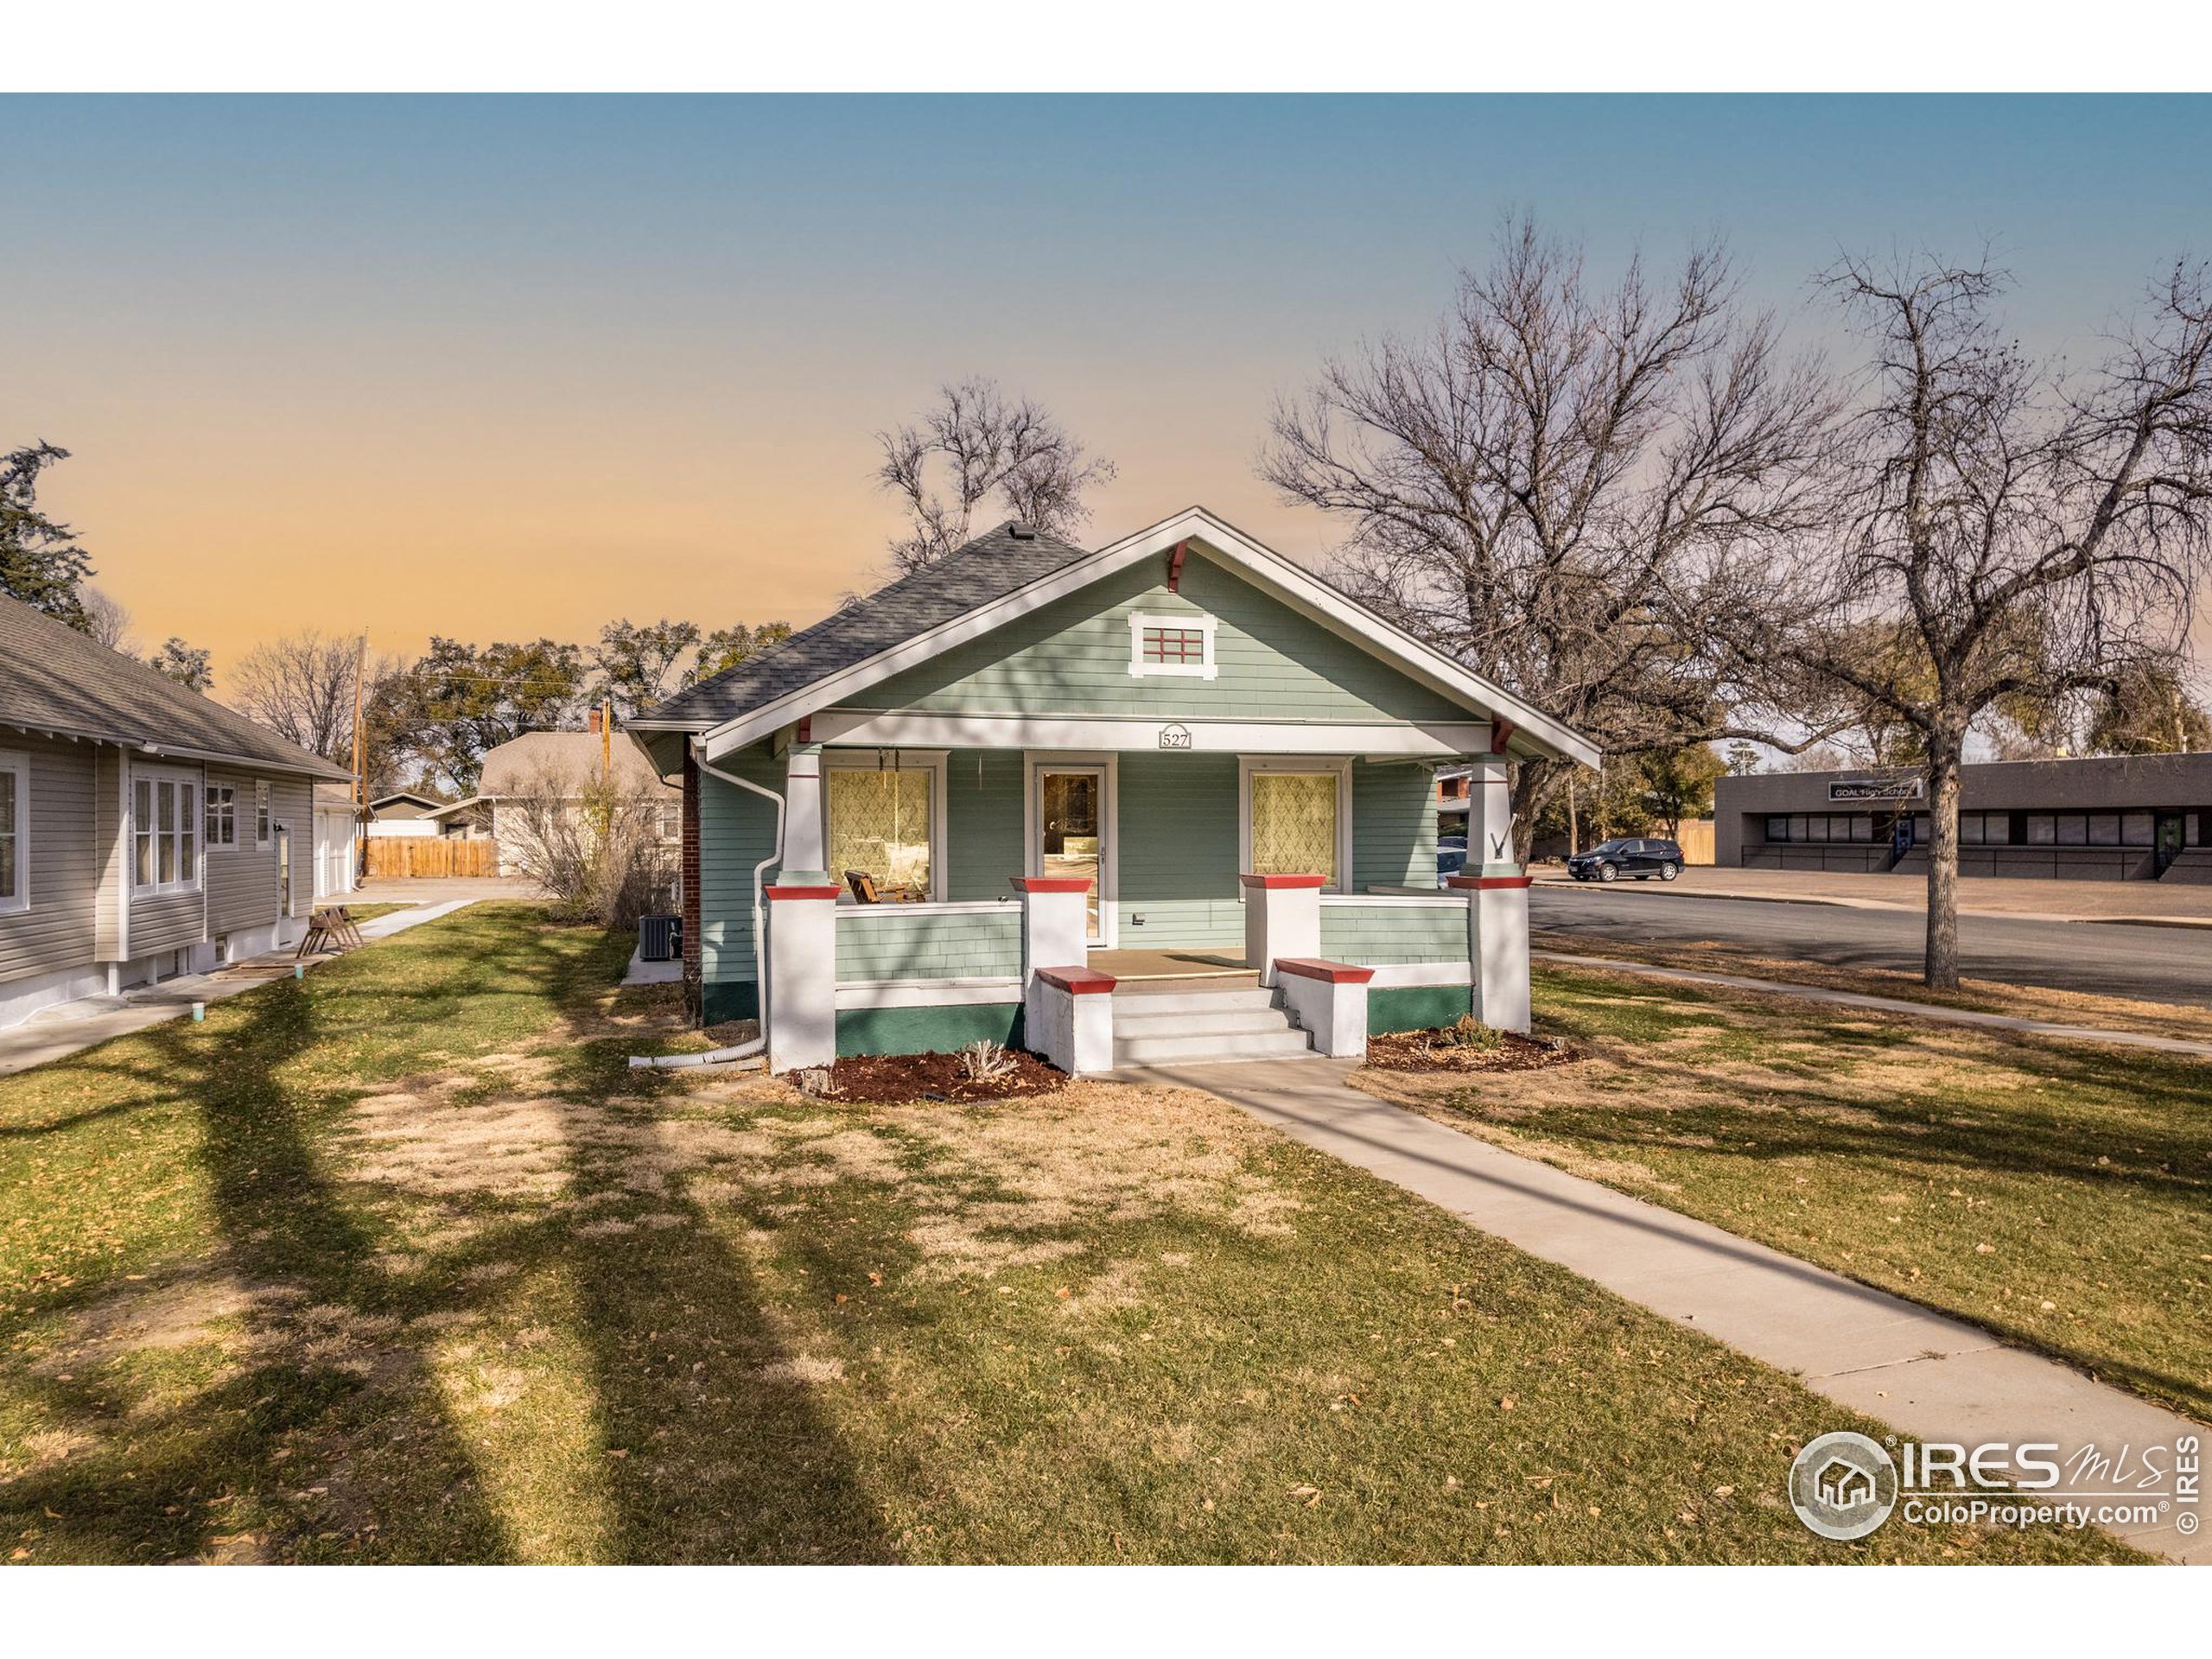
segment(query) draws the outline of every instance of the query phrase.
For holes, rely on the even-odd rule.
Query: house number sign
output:
[[[1186,726],[1178,723],[1162,727],[1158,736],[1158,747],[1161,750],[1190,750],[1192,747],[1192,734]]]

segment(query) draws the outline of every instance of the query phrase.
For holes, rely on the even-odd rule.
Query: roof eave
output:
[[[351,783],[353,774],[319,758],[305,755],[297,762],[227,751],[202,749],[183,745],[152,741],[141,736],[48,723],[0,718],[0,725],[10,729],[66,740],[108,745],[156,758],[164,758],[314,777],[327,781]]]
[[[978,636],[1185,538],[1197,536],[1297,606],[1360,644],[1378,640],[1390,657],[1437,689],[1510,722],[1518,745],[1597,767],[1600,751],[1582,734],[1424,645],[1202,507],[1194,506],[1146,528],[942,625],[725,721],[703,724],[631,722],[647,728],[684,730],[702,734],[705,759],[716,760],[935,654],[947,635]]]

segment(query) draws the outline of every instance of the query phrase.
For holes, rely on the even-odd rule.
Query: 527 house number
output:
[[[1190,750],[1192,746],[1192,734],[1187,728],[1180,724],[1172,724],[1160,728],[1158,738],[1158,747],[1161,750]]]

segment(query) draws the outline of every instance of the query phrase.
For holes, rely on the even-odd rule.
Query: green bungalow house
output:
[[[1598,758],[1588,741],[1196,507],[1093,552],[1010,523],[628,722],[664,778],[682,782],[684,979],[696,1017],[710,1023],[762,1016],[772,1069],[823,1064],[837,1054],[948,1050],[982,1037],[1027,1044],[1072,1070],[1250,1054],[1359,1052],[1370,1032],[1418,1028],[1470,1013],[1507,1027],[1527,1026],[1526,878],[1512,861],[1505,761],[1515,753]],[[1438,889],[1433,773],[1440,764],[1471,764],[1477,773],[1468,873]]]

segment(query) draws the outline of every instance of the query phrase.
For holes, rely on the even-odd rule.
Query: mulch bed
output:
[[[872,1103],[898,1103],[925,1100],[975,1102],[1030,1097],[1058,1092],[1069,1084],[1068,1077],[1029,1052],[1008,1049],[1014,1071],[982,1084],[970,1080],[957,1054],[933,1052],[912,1055],[842,1057],[830,1067],[834,1092],[824,1098]]]
[[[1510,1033],[1500,1033],[1502,1040],[1495,1046],[1451,1046],[1444,1040],[1448,1033],[1439,1028],[1370,1036],[1365,1064],[1371,1068],[1405,1072],[1490,1073],[1538,1070],[1577,1062],[1584,1056],[1560,1040],[1535,1039]]]

